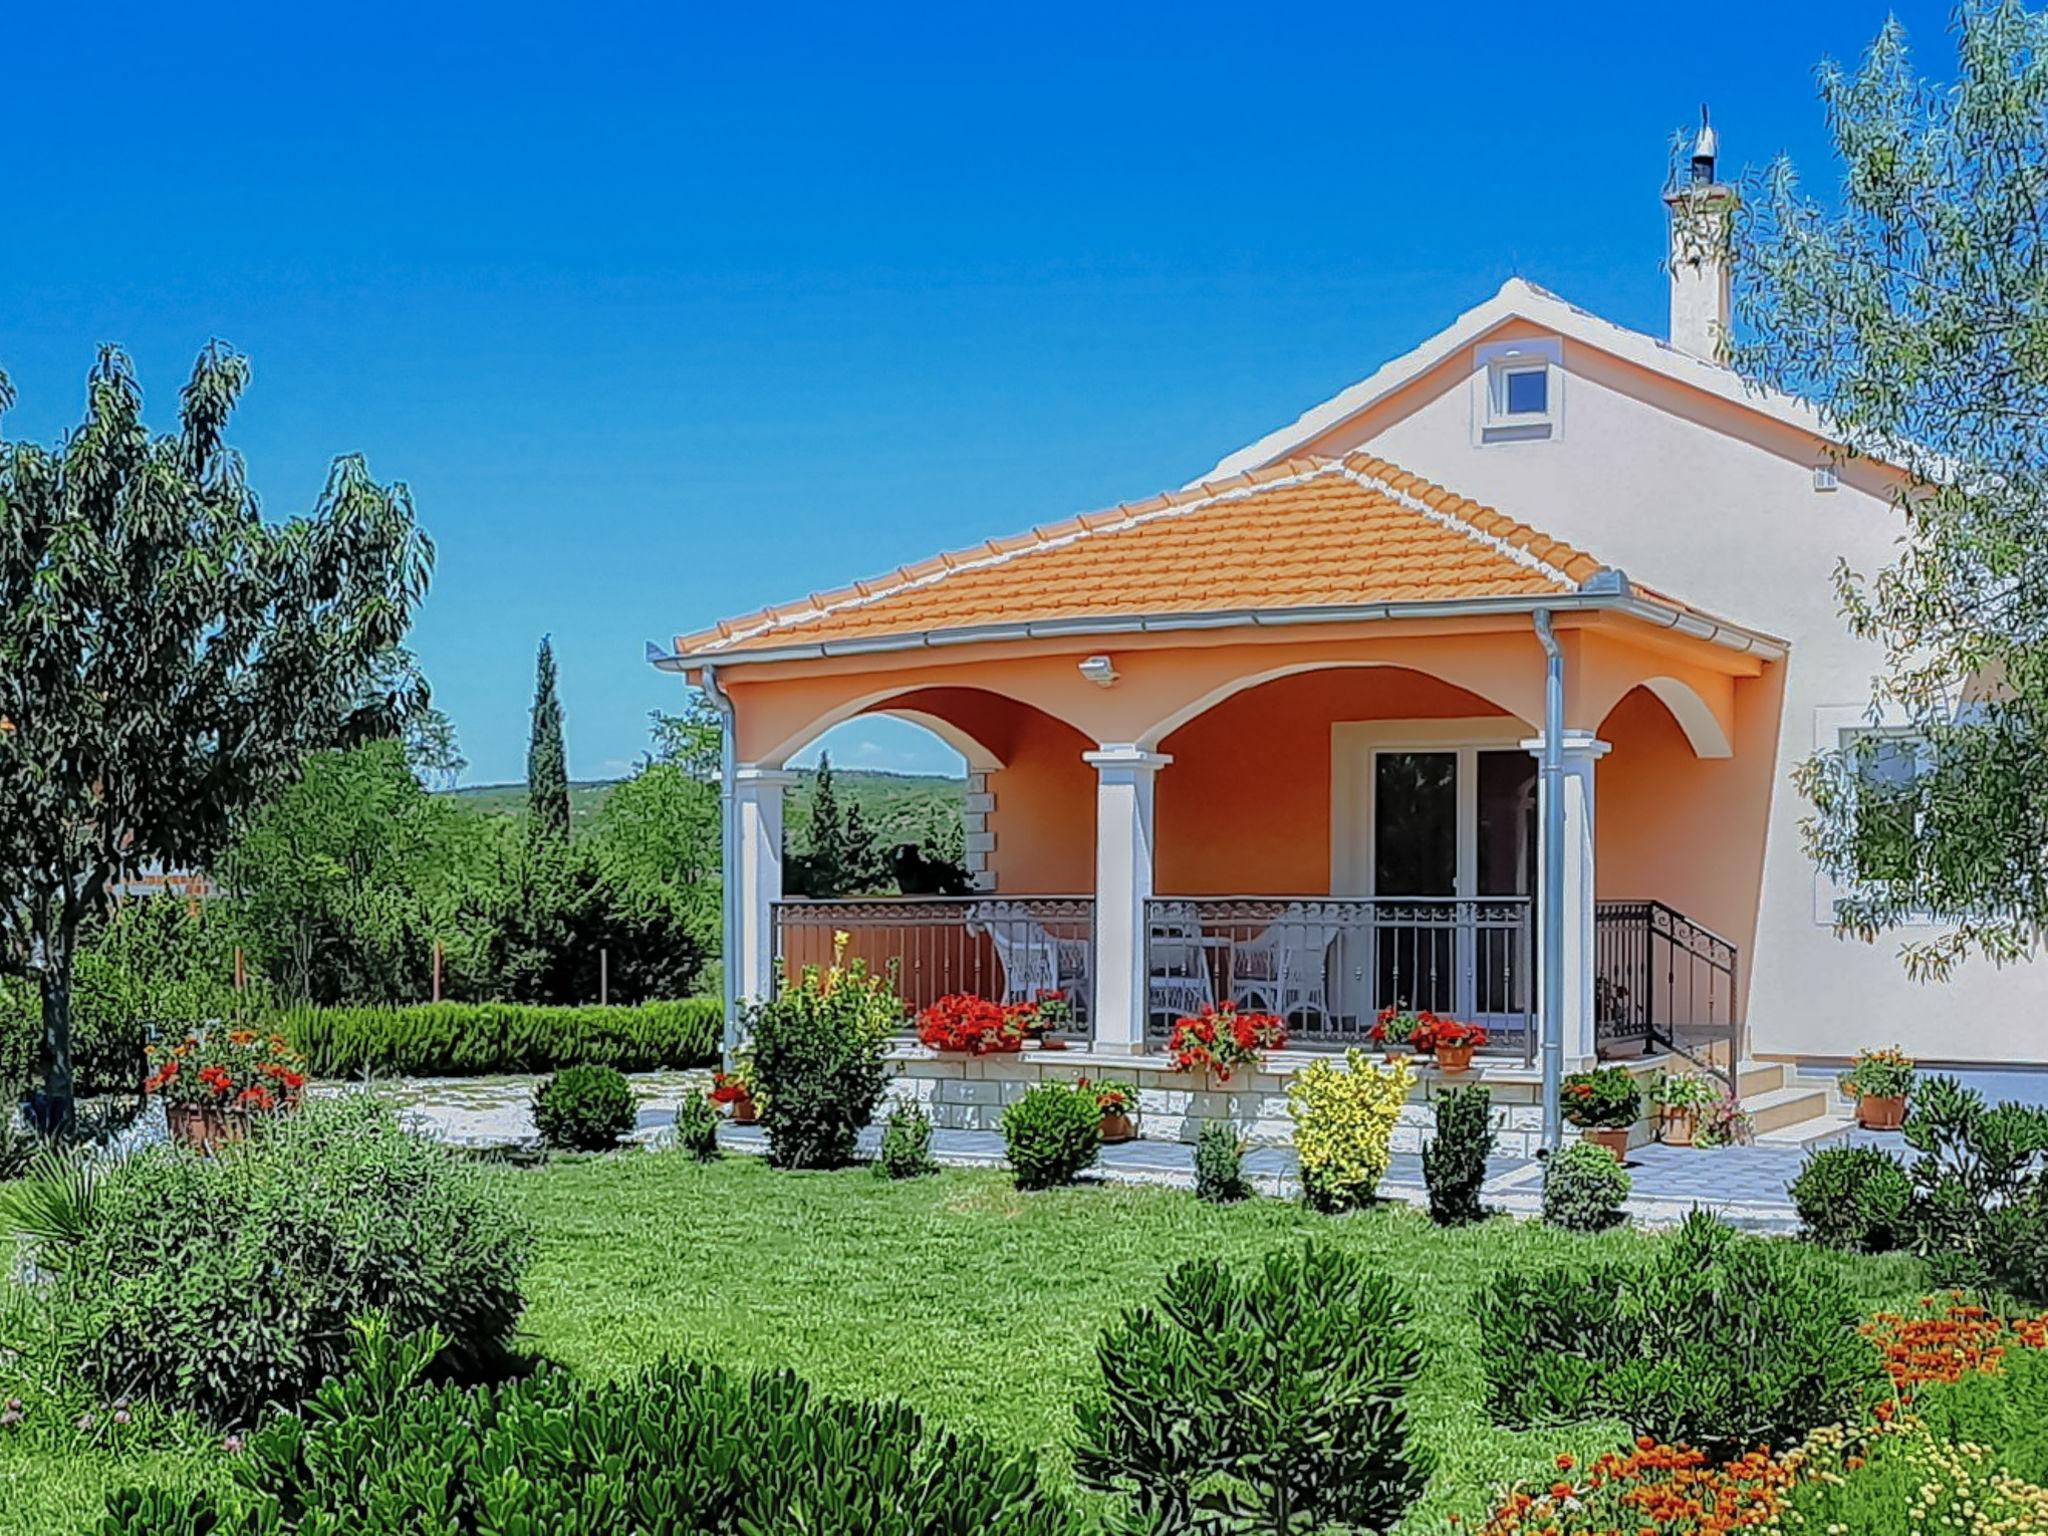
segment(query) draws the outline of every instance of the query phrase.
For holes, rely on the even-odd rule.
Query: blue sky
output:
[[[308,506],[335,452],[363,450],[379,477],[409,481],[441,556],[415,643],[481,783],[521,776],[535,641],[550,631],[560,660],[573,774],[616,775],[644,748],[646,711],[680,703],[681,685],[644,665],[642,643],[954,546],[1173,485],[1409,347],[1517,272],[1632,327],[1663,328],[1661,181],[1669,136],[1709,99],[1732,163],[1790,151],[1814,178],[1829,171],[1811,70],[1823,53],[1856,54],[1884,19],[1878,4],[978,7],[968,6],[64,6],[23,2],[6,19],[6,207],[0,218],[0,362],[22,393],[7,434],[51,439],[76,418],[94,344],[115,340],[135,355],[161,427],[198,346],[219,335],[252,355],[256,380],[233,433],[272,512]],[[945,768],[949,754],[908,727],[855,721],[832,736],[836,761],[918,770]],[[1925,70],[1947,73],[1942,5],[1907,5]]]

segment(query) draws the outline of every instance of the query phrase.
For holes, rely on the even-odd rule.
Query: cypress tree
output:
[[[809,813],[809,861],[814,895],[823,899],[844,895],[848,881],[846,830],[837,800],[829,753],[821,754],[812,791]]]
[[[547,840],[567,842],[570,824],[570,802],[562,712],[557,690],[557,669],[549,637],[543,637],[538,648],[536,689],[532,712],[527,768],[529,836],[536,841]]]

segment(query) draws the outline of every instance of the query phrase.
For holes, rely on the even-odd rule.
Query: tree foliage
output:
[[[40,994],[42,1118],[61,1129],[72,1117],[71,976],[79,934],[121,871],[147,865],[203,866],[222,851],[238,818],[292,779],[308,752],[389,733],[425,698],[415,674],[394,693],[377,688],[379,668],[402,640],[429,580],[433,556],[404,485],[379,485],[359,456],[337,459],[311,515],[267,523],[224,432],[249,379],[248,360],[216,342],[202,352],[182,393],[178,430],[153,435],[142,422],[142,393],[128,358],[108,347],[90,372],[85,420],[52,448],[0,439],[0,805],[0,965],[33,978]],[[0,411],[12,404],[12,390],[0,379]]]
[[[2030,952],[2048,909],[2048,242],[2048,17],[2021,4],[1965,0],[1955,14],[1956,79],[1939,87],[1917,76],[1900,24],[1889,22],[1856,69],[1825,63],[1818,81],[1842,175],[1831,207],[1806,195],[1790,163],[1780,161],[1747,190],[1737,230],[1738,311],[1748,330],[1732,359],[1748,376],[1813,400],[1852,458],[1869,457],[1902,471],[1893,494],[1901,515],[1897,558],[1878,572],[1841,569],[1838,586],[1851,631],[1883,648],[1872,717],[1901,724],[1911,744],[1901,771],[1899,739],[1874,734],[1806,762],[1799,781],[1815,805],[1807,840],[1819,864],[1852,891],[1837,907],[1840,927],[1867,940],[1913,916],[1931,916],[1945,932],[1905,951],[1920,974],[1941,974],[1972,953],[2004,961]]]
[[[528,830],[532,839],[567,842],[570,831],[570,797],[562,710],[558,694],[558,674],[550,639],[544,636],[537,650],[535,701],[532,710],[527,764]]]

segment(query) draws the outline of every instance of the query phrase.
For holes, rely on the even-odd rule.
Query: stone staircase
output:
[[[1787,1064],[1746,1060],[1739,1066],[1739,1099],[1753,1121],[1757,1146],[1808,1149],[1834,1142],[1850,1129],[1853,1122],[1836,1109],[1829,1084],[1798,1077]]]

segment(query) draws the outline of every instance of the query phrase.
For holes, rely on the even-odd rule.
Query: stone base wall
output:
[[[1265,1071],[1236,1074],[1227,1085],[1214,1085],[1172,1071],[1163,1056],[1134,1057],[1073,1050],[972,1057],[941,1055],[913,1045],[895,1052],[890,1104],[920,1103],[939,1128],[999,1132],[1003,1108],[1039,1083],[1111,1078],[1138,1085],[1138,1132],[1145,1139],[1193,1143],[1208,1122],[1228,1123],[1252,1145],[1289,1145],[1294,1127],[1286,1096],[1289,1079],[1321,1053],[1290,1051],[1268,1057]],[[1434,1131],[1429,1095],[1439,1087],[1479,1081],[1491,1090],[1500,1156],[1532,1158],[1541,1144],[1541,1082],[1538,1070],[1479,1060],[1472,1071],[1449,1078],[1430,1065],[1421,1065],[1393,1135],[1392,1150],[1415,1154]],[[1646,1084],[1663,1063],[1661,1059],[1623,1062]],[[1653,1140],[1653,1122],[1646,1116],[1632,1128],[1631,1146]]]

